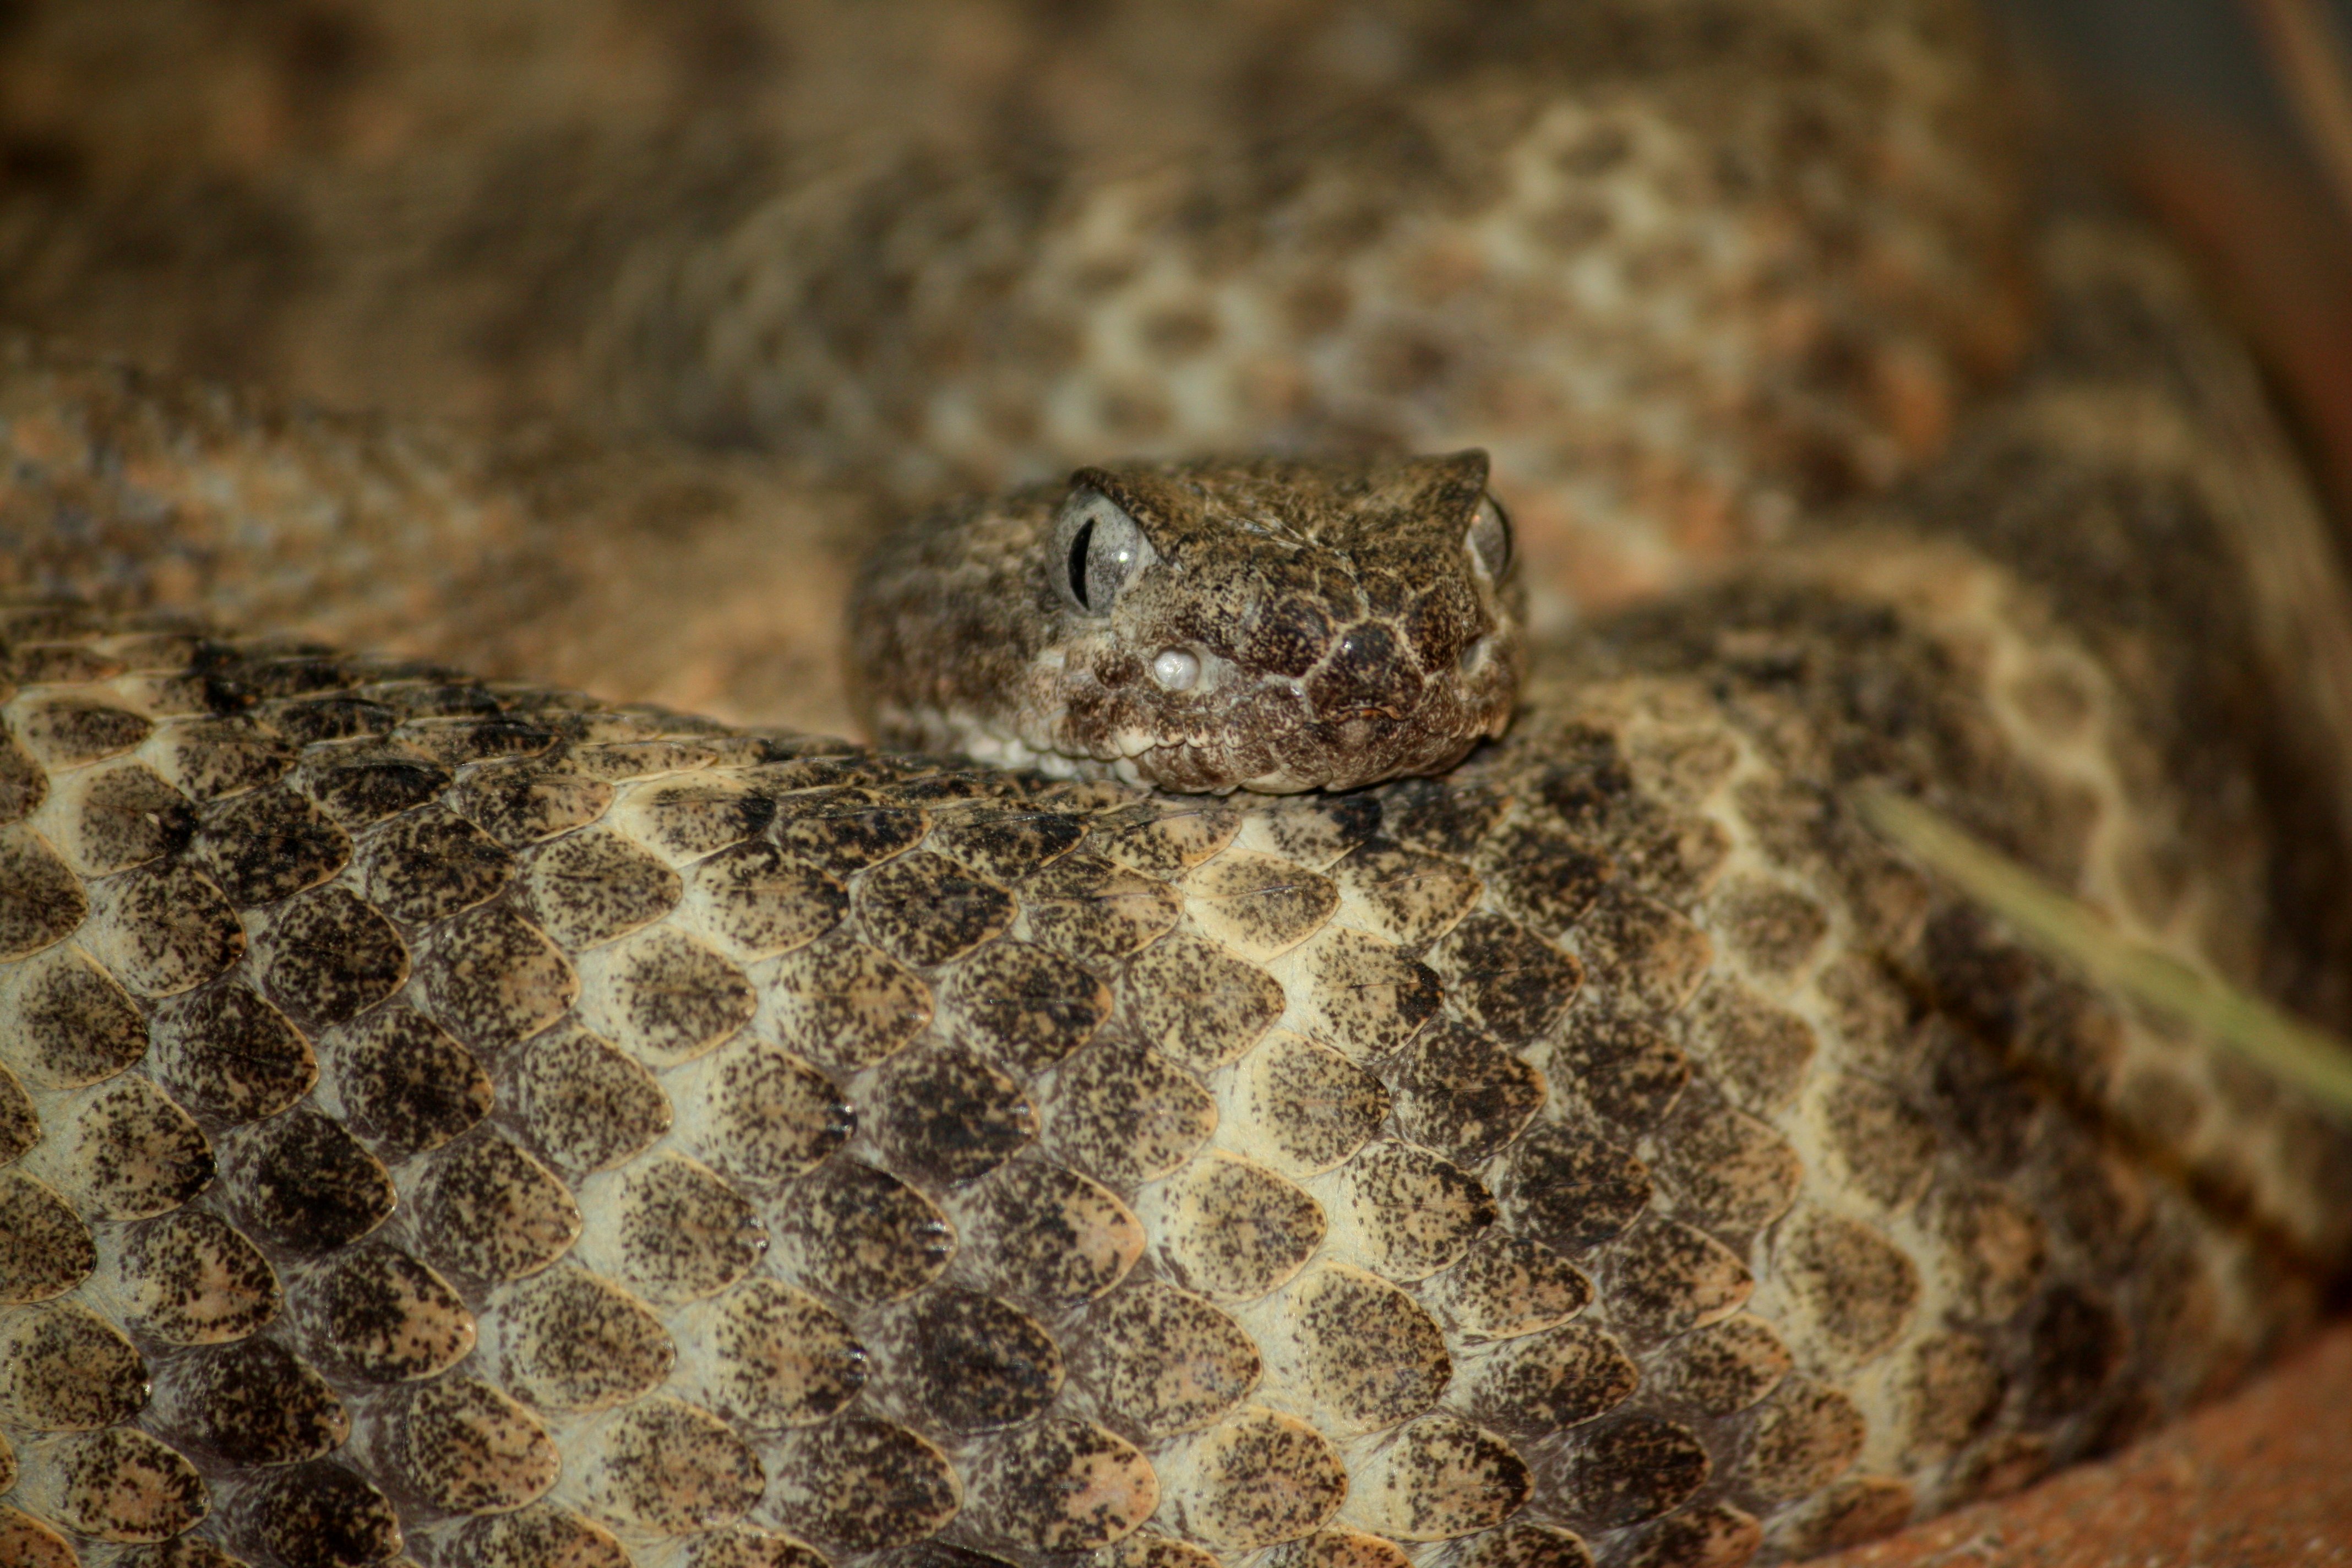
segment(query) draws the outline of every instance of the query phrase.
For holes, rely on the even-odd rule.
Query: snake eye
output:
[[[1511,526],[1507,514],[1490,495],[1481,499],[1477,511],[1465,536],[1466,544],[1490,581],[1499,582],[1510,563],[1513,545]]]
[[[1155,682],[1164,689],[1178,692],[1190,691],[1198,681],[1201,672],[1199,658],[1190,652],[1172,648],[1160,652],[1152,662],[1150,672]]]
[[[1063,586],[1076,606],[1091,614],[1106,614],[1114,596],[1135,574],[1158,558],[1139,526],[1125,510],[1097,490],[1080,487],[1066,500],[1056,524],[1060,557],[1064,563]]]

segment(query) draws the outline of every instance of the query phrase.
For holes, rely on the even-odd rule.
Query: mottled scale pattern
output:
[[[183,26],[171,12],[112,30],[43,5],[58,84],[15,108],[11,134],[58,142],[92,184],[10,194],[10,317],[162,363],[299,390],[331,405],[468,415],[562,412],[605,433],[659,430],[731,448],[758,445],[908,499],[1055,477],[1080,462],[1279,448],[1488,447],[1512,495],[1613,589],[1665,583],[1727,541],[1777,538],[1802,512],[1916,471],[2031,339],[2024,195],[1997,34],[1964,0],[1542,0],[1486,8],[1447,0],[1251,0],[1181,26],[1150,0],[1106,0],[1080,24],[1045,0],[902,0],[887,29],[787,4],[747,7],[721,48],[683,19],[509,0],[495,50],[400,7],[346,6],[339,24],[373,63],[368,89],[303,76],[299,32]],[[65,108],[75,89],[174,104],[223,75],[254,76],[320,128],[229,156],[230,124],[161,147]],[[399,160],[358,133],[377,92],[430,102]],[[340,550],[296,563],[293,605],[362,586]],[[205,246],[149,260],[157,213],[185,213]],[[416,569],[446,571],[496,536],[453,527]],[[382,521],[404,529],[444,502],[429,486]],[[802,583],[796,608],[821,612],[838,584]],[[625,34],[619,68],[581,40]],[[199,94],[177,114],[199,127],[217,114]],[[747,559],[771,593],[789,577]]]
[[[617,405],[636,422],[871,469],[916,492],[1056,476],[1074,455],[1182,456],[1273,447],[1444,449],[1475,431],[1511,490],[1633,582],[1662,581],[1699,536],[1770,538],[1824,499],[1882,487],[1935,450],[1983,376],[2013,362],[2026,312],[2007,268],[2020,218],[1993,51],[1966,7],[1946,5],[1584,3],[1492,15],[1386,3],[1275,25],[1215,131],[1181,159],[1129,152],[1110,178],[1076,179],[1048,134],[1003,141],[967,164],[928,148],[868,157],[785,191],[732,190],[724,231],[697,231],[691,251],[641,243],[595,341]],[[1409,89],[1344,96],[1303,132],[1293,121],[1317,69],[1350,48],[1416,60]]]
[[[2111,693],[2087,689],[2094,733],[2039,761],[2014,676],[2076,655],[2016,580],[1973,558],[1922,548],[1870,592],[1795,580],[1721,591],[1699,623],[1652,615],[1551,657],[1519,729],[1449,776],[1335,797],[1182,799],[885,754],[289,643],[30,602],[5,609],[0,941],[0,1552],[9,1563],[824,1568],[824,1564],[1341,1568],[1708,1568],[1810,1552],[2008,1486],[2174,1410],[2308,1317],[2342,1237],[2346,1142],[2270,1093],[2216,1096],[2179,1171],[2133,1155],[2137,1083],[2220,1069],[2030,960],[1854,826],[1835,792],[1864,774],[1947,792],[2043,858],[2074,842],[2046,806],[2071,780],[2112,826],[2084,870],[2095,890],[2139,855]],[[2193,863],[2174,894],[2221,912],[2243,890]],[[2202,1204],[2218,1188],[2265,1221],[2247,1228]]]

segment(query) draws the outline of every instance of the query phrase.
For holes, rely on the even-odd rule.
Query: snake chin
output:
[[[1398,460],[1242,459],[1100,467],[997,503],[971,503],[922,519],[877,552],[852,602],[852,652],[869,726],[882,743],[963,753],[1062,776],[1106,777],[1185,793],[1346,791],[1395,777],[1444,772],[1508,725],[1526,666],[1523,600],[1506,515],[1486,490],[1486,457],[1476,451]]]

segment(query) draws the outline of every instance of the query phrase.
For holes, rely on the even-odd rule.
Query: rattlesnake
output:
[[[1975,58],[1938,5],[1863,27],[1833,5],[1596,8],[1566,31],[1611,41],[1567,87],[1477,58],[1409,106],[1416,136],[1272,157],[1242,211],[1185,204],[1186,168],[1050,195],[951,252],[868,332],[752,352],[778,308],[717,283],[784,245],[801,304],[894,243],[867,221],[908,179],[793,192],[674,265],[657,234],[620,268],[608,353],[621,399],[735,428],[834,385],[845,405],[785,421],[830,477],[635,447],[510,447],[247,405],[16,342],[4,383],[12,585],[84,595],[8,607],[0,837],[0,1558],[152,1563],[1016,1563],[1729,1564],[1856,1541],[2120,1440],[2219,1386],[2311,1320],[2347,1253],[2352,1143],[2273,1087],[2035,962],[1858,825],[1848,792],[1865,780],[1916,791],[2105,907],[2131,933],[2340,1016],[2342,837],[2326,684],[2280,679],[2337,636],[2296,481],[2246,372],[2159,252],[2111,218],[2061,213],[2021,240],[2007,187],[1871,133],[1861,106],[1961,103]],[[192,619],[194,613],[555,664],[648,692],[690,686],[708,654],[620,646],[642,627],[679,627],[751,548],[757,599],[788,528],[885,448],[890,493],[1138,447],[1218,448],[1256,426],[1280,445],[1487,440],[1536,595],[1528,690],[1509,731],[1445,773],[1332,794],[1193,795],[885,752]],[[1145,429],[1126,352],[1206,297],[1247,360],[1294,363],[1277,419],[1199,345]],[[1374,461],[1099,469],[1013,503],[1032,520],[1172,474],[1297,496]],[[1501,270],[1598,194],[1624,234],[1615,279]],[[1830,154],[1742,210],[1744,136],[1801,120]],[[1107,745],[1185,785],[1321,784],[1297,757],[1215,774],[1193,748]],[[1340,221],[1437,149],[1421,227]],[[1414,492],[1452,540],[1484,521],[1460,458]],[[1972,115],[1901,122],[1933,149],[1997,146]],[[1299,292],[1344,271],[1360,321],[1339,332]],[[923,737],[1046,759],[1018,724]],[[1710,574],[1707,527],[1778,546]],[[2045,324],[2021,370],[2012,299],[2040,289]],[[883,689],[874,706],[920,731],[937,713]],[[1023,613],[998,581],[967,624]],[[1421,767],[1491,727],[1479,709]]]

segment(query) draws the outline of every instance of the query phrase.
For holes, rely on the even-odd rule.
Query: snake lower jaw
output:
[[[1364,746],[1349,747],[1343,759],[1353,765],[1303,767],[1286,761],[1251,775],[1235,778],[1230,760],[1215,751],[1189,744],[1160,746],[1099,764],[1106,775],[1130,784],[1185,794],[1225,795],[1289,795],[1349,792],[1400,778],[1441,773],[1452,768],[1490,733],[1499,733],[1500,724],[1492,731],[1423,741],[1407,755],[1399,757]]]
[[[1518,637],[1496,637],[1474,673],[1419,679],[1394,698],[1338,705],[1320,703],[1297,681],[1266,675],[1186,701],[1143,699],[1129,691],[1107,691],[1082,677],[1044,681],[1027,694],[1017,722],[966,720],[961,728],[994,731],[986,744],[1001,748],[1009,731],[1025,756],[1057,758],[1051,767],[1177,793],[1280,795],[1351,791],[1395,779],[1433,774],[1451,768],[1482,742],[1499,738],[1510,726],[1528,656]]]

